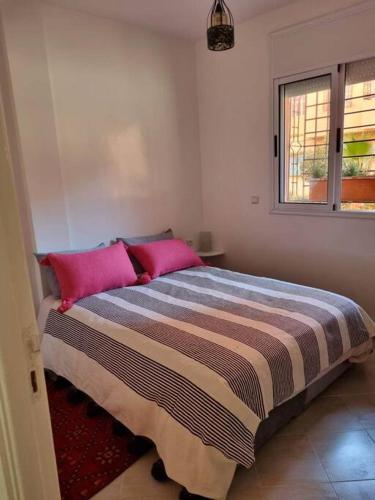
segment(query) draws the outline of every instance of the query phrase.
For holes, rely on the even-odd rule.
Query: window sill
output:
[[[290,215],[310,217],[310,216],[341,218],[360,219],[375,220],[375,212],[368,212],[346,211],[319,211],[299,210],[291,210],[275,208],[270,211],[271,215]]]

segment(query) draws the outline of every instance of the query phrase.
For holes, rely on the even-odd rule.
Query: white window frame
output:
[[[279,214],[312,215],[361,218],[370,218],[375,219],[375,212],[341,210],[341,183],[343,134],[345,97],[345,80],[346,64],[341,64],[334,65],[285,77],[274,79],[273,86],[273,202],[271,212]],[[283,85],[303,80],[326,75],[330,75],[331,81],[330,126],[328,164],[328,182],[327,203],[313,203],[303,202],[297,203],[281,201],[281,192],[283,188],[282,175],[282,163],[284,156],[284,142],[282,138],[282,127],[281,90]]]

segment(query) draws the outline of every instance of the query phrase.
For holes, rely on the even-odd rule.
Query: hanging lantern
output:
[[[224,51],[233,48],[235,44],[234,37],[234,21],[233,16],[226,4],[224,0],[214,0],[214,3],[208,17],[208,28],[207,32],[208,46],[209,50],[216,51]]]

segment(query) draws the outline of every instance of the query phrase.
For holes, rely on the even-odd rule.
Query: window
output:
[[[284,211],[331,213],[335,212],[375,214],[375,58],[327,68],[291,77],[275,80],[275,186],[276,198],[275,209]]]

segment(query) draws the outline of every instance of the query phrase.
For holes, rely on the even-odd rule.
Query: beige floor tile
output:
[[[269,486],[287,483],[304,482],[310,483],[317,482],[323,482],[328,481],[328,477],[319,461],[313,455],[308,459],[299,460],[298,458],[283,457],[279,460],[276,455],[273,460],[263,461],[259,467],[259,476],[262,482],[263,486]]]
[[[350,412],[356,416],[361,424],[365,428],[375,428],[375,394],[367,394],[365,395],[348,395],[342,396],[344,401],[347,405]],[[375,385],[375,379],[374,382]]]
[[[375,481],[354,481],[350,482],[346,482],[332,483],[333,486],[340,500],[371,500],[375,499]]]
[[[172,481],[165,483],[159,483],[153,479],[150,473],[152,464],[159,458],[154,450],[144,456],[128,469],[113,482],[95,496],[93,500],[177,500],[181,487]]]
[[[350,481],[370,479],[375,479],[375,444],[366,431],[352,431],[344,433],[334,433],[329,436],[315,437],[311,438],[312,443],[328,476],[331,481]]]
[[[328,482],[328,478],[313,448],[306,437],[292,437],[279,435],[274,437],[259,453],[256,459],[256,469],[260,479],[262,486],[273,486],[278,484],[282,484],[298,482],[302,483],[323,482]]]
[[[124,496],[122,493],[120,500],[178,500],[179,496],[179,493],[175,493],[167,490],[163,493],[157,493],[151,494],[144,493],[141,488],[138,492],[132,492]]]
[[[255,467],[249,470],[242,467],[239,467],[236,472],[235,476],[228,495],[228,500],[241,500],[247,498],[257,500],[262,498],[261,491],[261,485],[259,477]]]
[[[315,451],[307,435],[285,435],[277,432],[273,437],[257,454],[255,468],[264,461],[278,456],[281,457],[286,456],[290,458],[307,459],[311,458],[314,455],[316,455]]]
[[[265,488],[262,491],[263,500],[314,500],[337,499],[336,492],[330,483],[318,483],[306,484],[283,485]]]
[[[243,490],[239,492],[233,492],[228,495],[226,500],[262,500],[265,498],[264,497],[261,490],[251,490],[247,491]]]
[[[321,397],[312,402],[309,408],[301,415],[290,422],[285,428],[280,431],[283,434],[295,434],[318,435],[329,434],[333,432],[337,432],[351,430],[363,430],[360,420],[355,414],[350,412],[342,397],[335,396],[329,397]]]
[[[124,473],[123,473],[113,481],[105,488],[96,494],[93,498],[93,500],[119,500],[121,496],[120,492]]]
[[[149,497],[176,500],[178,497],[181,487],[172,481],[161,483],[153,479],[150,473],[152,465],[159,457],[154,449],[153,451],[144,456],[123,474],[123,477],[121,489],[121,500],[142,500]]]
[[[325,395],[338,395],[375,393],[375,366],[374,355],[366,363],[360,364],[356,364],[335,382],[325,391]]]
[[[178,496],[162,495],[157,495],[145,496],[143,492],[141,490],[139,493],[133,496],[127,497],[121,497],[121,500],[178,500]]]
[[[138,496],[134,496],[122,498],[121,500],[178,500],[179,496],[180,495],[176,494],[173,495],[169,493],[166,495],[159,495],[145,496],[141,491]]]

